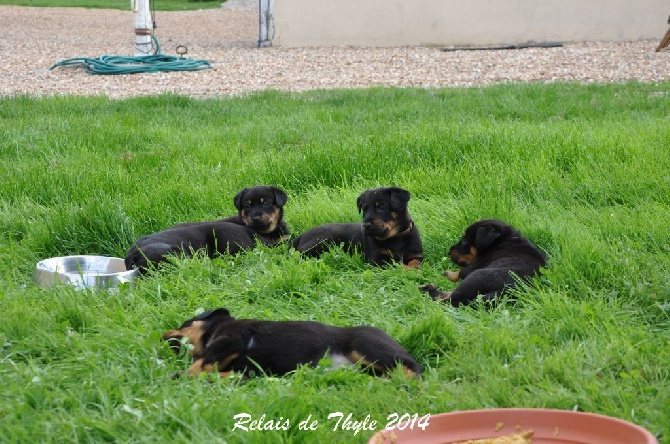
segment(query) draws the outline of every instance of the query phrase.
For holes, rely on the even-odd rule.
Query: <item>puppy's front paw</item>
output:
[[[433,300],[439,302],[446,302],[450,301],[452,292],[443,291],[439,291],[437,295],[433,296]]]
[[[438,289],[435,285],[431,283],[432,284],[426,284],[418,287],[420,292],[428,293],[429,295],[433,292],[437,291]]]
[[[451,292],[442,291],[437,287],[433,284],[427,284],[419,287],[420,291],[428,294],[433,300],[438,301],[444,301],[449,299],[451,295]]]
[[[444,276],[446,276],[450,281],[454,282],[458,281],[460,273],[460,271],[453,271],[449,270],[444,272]]]

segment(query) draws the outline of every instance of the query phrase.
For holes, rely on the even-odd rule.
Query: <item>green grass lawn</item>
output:
[[[116,100],[68,97],[0,99],[0,403],[0,442],[259,443],[367,442],[373,431],[334,430],[333,412],[377,421],[377,431],[395,414],[419,414],[496,407],[539,407],[597,412],[637,423],[670,443],[670,95],[670,83],[620,85],[532,84],[463,89],[373,89],[300,93],[265,92],[244,97],[201,100],[168,96]],[[295,235],[319,223],[359,221],[355,199],[366,187],[401,186],[411,191],[410,211],[422,234],[426,258],[422,270],[376,269],[335,249],[320,259],[304,259],[284,245],[213,260],[183,260],[116,292],[85,292],[61,285],[42,290],[30,278],[38,260],[58,255],[92,254],[122,256],[136,238],[179,222],[209,219],[234,214],[233,197],[241,187],[274,183],[290,195],[284,215]],[[302,369],[285,378],[258,378],[250,381],[171,379],[189,363],[171,352],[159,336],[202,308],[226,307],[237,317],[316,320],[338,325],[372,324],[385,330],[405,346],[425,370],[421,379],[407,382],[399,374],[379,380],[350,370]],[[503,302],[494,309],[449,307],[432,302],[416,288],[429,281],[453,289],[441,272],[453,267],[446,254],[468,224],[483,217],[498,217],[512,224],[549,254],[546,275],[517,291],[518,303]],[[289,422],[288,430],[268,431],[233,430],[237,414]],[[318,420],[316,430],[300,431],[300,420]]]
[[[0,5],[7,5],[37,7],[72,7],[101,8],[127,10],[131,9],[131,4],[129,0],[0,0]],[[150,0],[150,6],[153,10],[166,11],[193,10],[219,8],[226,0],[214,0],[210,1],[206,0]]]

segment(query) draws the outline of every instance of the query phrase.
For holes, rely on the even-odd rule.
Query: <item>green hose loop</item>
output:
[[[66,59],[55,64],[49,68],[51,70],[58,67],[77,65],[83,65],[87,72],[91,74],[102,75],[111,75],[153,72],[178,71],[193,71],[212,68],[210,62],[206,60],[198,60],[161,54],[161,47],[156,38],[152,34],[152,38],[157,46],[156,54],[143,56],[128,56],[104,55],[98,58],[86,58],[82,57]]]

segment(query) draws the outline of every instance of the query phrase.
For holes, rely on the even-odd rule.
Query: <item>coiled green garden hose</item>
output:
[[[152,34],[152,38],[156,45],[157,53],[152,55],[133,56],[104,55],[97,58],[90,58],[80,57],[67,59],[59,62],[50,67],[50,70],[58,67],[76,65],[83,65],[87,72],[91,74],[106,75],[112,75],[151,72],[178,71],[193,71],[212,68],[210,62],[206,60],[196,60],[188,58],[165,55],[161,54],[160,46],[156,38]]]

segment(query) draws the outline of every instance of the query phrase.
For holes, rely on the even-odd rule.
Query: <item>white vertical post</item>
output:
[[[150,55],[152,51],[152,40],[151,36],[153,31],[153,23],[150,11],[149,0],[133,0],[133,12],[135,12],[135,56],[139,56]]]

